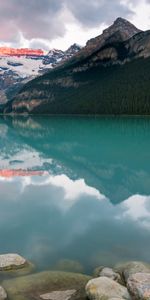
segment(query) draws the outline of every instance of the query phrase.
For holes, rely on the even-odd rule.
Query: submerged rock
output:
[[[64,291],[56,291],[42,295],[40,295],[40,298],[44,300],[70,300],[72,296],[76,293],[76,290],[68,290]]]
[[[26,260],[24,258],[17,254],[3,254],[5,255],[0,255],[0,271],[10,270],[22,268],[28,264]]]
[[[150,274],[146,273],[137,273],[130,276],[127,282],[127,286],[129,291],[134,298],[134,299],[139,300],[150,300]]]
[[[123,264],[117,265],[115,269],[122,275],[123,275],[125,282],[127,283],[128,278],[132,275],[138,273],[150,273],[150,265],[142,262],[136,261],[130,261],[132,262],[128,262]]]
[[[92,277],[76,273],[62,272],[48,271],[46,272],[42,272],[35,274],[26,276],[22,276],[15,279],[7,280],[3,281],[3,286],[7,292],[9,299],[14,300],[27,300],[36,299],[41,300],[41,295],[45,295],[55,291],[74,290],[78,291],[73,296],[73,300],[86,300],[85,287],[87,283]]]
[[[4,288],[0,286],[0,300],[4,300],[7,299],[7,295],[4,289],[2,289]]]
[[[129,294],[127,288],[123,286],[111,279],[106,277],[101,277],[94,279],[90,280],[86,286],[86,291],[87,295],[90,300],[101,300],[103,299],[108,300],[112,298],[120,298],[124,299],[129,300],[131,299]]]

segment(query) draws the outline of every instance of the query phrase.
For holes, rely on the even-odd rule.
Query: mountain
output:
[[[109,42],[109,38],[111,37],[111,39],[114,35],[118,34],[117,41],[125,41],[127,40],[138,33],[142,31],[138,29],[132,24],[126,20],[122,18],[117,18],[111,26],[104,30],[102,34],[88,41],[85,47],[81,49],[80,53],[77,54],[78,59],[82,59],[88,57],[88,56],[93,54],[94,52],[99,50],[105,45]]]
[[[50,69],[56,66],[61,60],[65,60],[69,58],[82,48],[73,44],[70,48],[64,51],[53,49],[48,52],[50,53],[46,53],[42,50],[38,49],[39,50],[31,49],[17,49],[5,47],[0,47],[0,103],[2,106],[6,104],[8,100],[10,100],[20,89],[24,84],[37,76],[46,72]]]
[[[65,51],[54,49],[50,50],[48,53],[45,57],[43,61],[44,66],[45,65],[47,65],[51,64],[53,68],[54,67],[59,63],[62,61],[66,60],[70,58],[74,55],[81,50],[81,46],[77,45],[78,44],[74,44],[72,45]]]
[[[66,58],[70,58],[81,50],[83,48],[81,46],[75,43],[76,44],[71,45],[66,51],[65,54]]]
[[[29,172],[40,172],[46,170],[51,174],[65,174],[73,180],[79,178],[84,178],[87,184],[97,189],[115,204],[118,203],[134,194],[149,195],[150,191],[149,166],[148,162],[150,143],[150,127],[149,118],[115,118],[115,119],[104,117],[97,120],[94,118],[66,118],[66,116],[58,118],[56,117],[49,118],[48,116],[42,117],[28,117],[16,116],[13,118],[9,116],[0,117],[0,128],[1,132],[0,147],[0,169],[4,169],[0,175],[9,176],[11,168],[13,174],[18,173],[19,177],[19,170],[26,170]],[[127,148],[130,154],[127,157]]]
[[[48,113],[53,114],[150,114],[150,31],[142,31],[138,29],[128,21],[121,18],[119,18],[99,36],[87,42],[86,46],[68,60],[62,63],[57,67],[44,75],[39,77],[25,85],[9,105],[5,108],[4,112],[23,113],[44,114]]]
[[[42,50],[22,49],[16,49],[4,47],[1,47],[0,50],[0,104],[4,104],[8,102],[9,96],[13,97],[15,94],[27,81],[32,79],[39,74],[40,66],[42,63],[44,55],[44,53]]]

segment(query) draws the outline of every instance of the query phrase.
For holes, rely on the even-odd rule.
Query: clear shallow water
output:
[[[104,264],[111,265],[124,260],[145,260],[150,262],[149,252],[150,248],[150,118],[107,118],[43,117],[36,118],[0,118],[0,253],[16,252],[24,256],[36,264],[38,270],[49,269],[65,269],[89,272],[95,267]]]

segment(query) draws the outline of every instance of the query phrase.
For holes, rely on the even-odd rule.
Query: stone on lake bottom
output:
[[[87,300],[86,296],[85,287],[87,283],[92,277],[86,275],[75,273],[66,272],[50,271],[42,272],[25,276],[17,277],[13,279],[3,280],[3,287],[7,292],[11,300],[27,300],[32,299],[45,300],[41,298],[40,299],[40,295],[46,295],[46,293],[52,293],[55,291],[59,291],[76,290],[76,294],[72,295],[73,300]]]
[[[137,273],[132,275],[131,275],[128,280],[127,285],[129,291],[134,298],[134,299],[139,300],[150,300],[150,274],[146,273]]]
[[[4,300],[7,299],[7,295],[4,289],[2,289],[4,288],[0,286],[0,300]]]
[[[17,269],[21,268],[25,266],[27,262],[24,258],[17,254],[2,254],[4,255],[0,255],[0,271],[10,270]]]
[[[129,300],[131,299],[129,294],[127,288],[123,286],[111,279],[107,277],[101,277],[94,279],[90,280],[86,286],[86,291],[87,295],[90,300],[101,300],[103,299],[108,300],[112,298],[119,298]]]
[[[42,295],[40,295],[40,298],[43,300],[67,300],[71,299],[71,298],[76,292],[76,290],[67,290],[65,291],[56,291]]]

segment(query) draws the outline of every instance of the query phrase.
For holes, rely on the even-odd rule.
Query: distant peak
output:
[[[123,18],[119,17],[118,17],[111,26],[104,30],[103,33],[106,35],[110,36],[116,32],[119,31],[122,35],[123,40],[125,40],[132,37],[134,35],[140,32],[140,31],[142,31],[137,28],[131,23],[127,20]]]
[[[74,49],[78,49],[79,51],[82,47],[76,43],[75,43],[71,45],[67,50]]]
[[[80,47],[81,49],[81,45],[80,45],[76,43],[75,43],[71,46],[74,47]]]
[[[125,19],[121,17],[119,17],[114,21],[114,24],[126,23],[124,24],[129,23],[131,23]]]
[[[121,27],[130,27],[131,29],[131,27],[137,30],[137,31],[141,31],[138,29],[137,29],[135,25],[134,25],[129,21],[123,18],[119,17],[114,21],[114,22],[112,26],[116,26],[117,27],[118,26],[119,27],[123,26]]]

